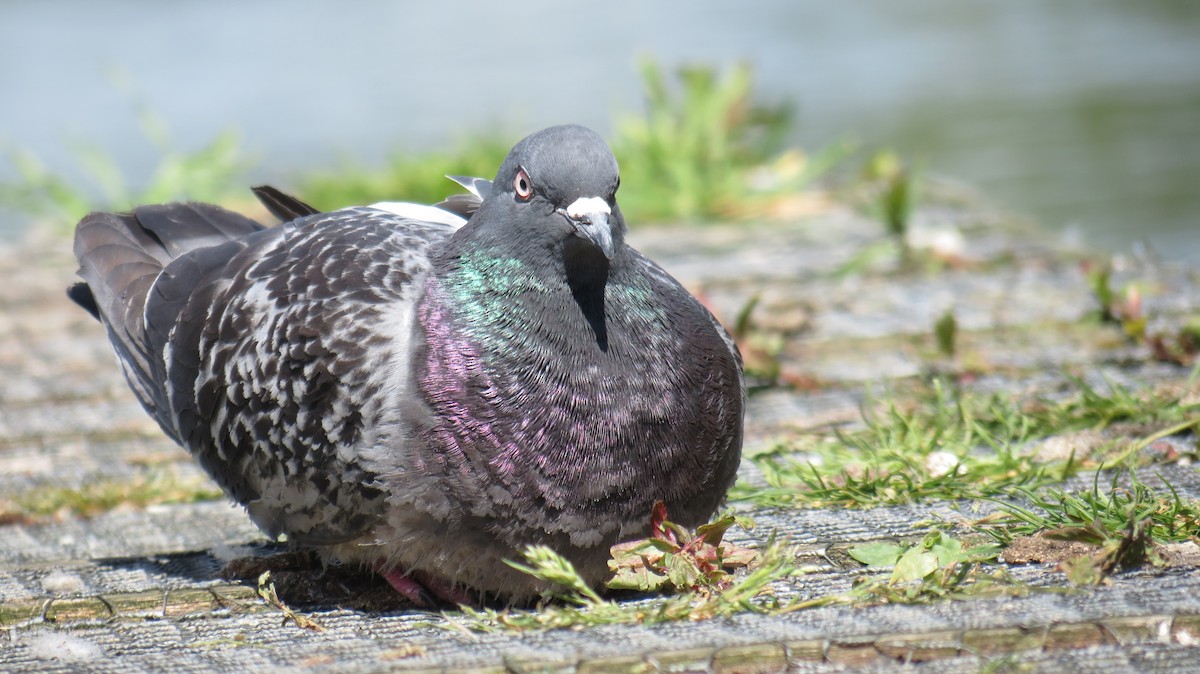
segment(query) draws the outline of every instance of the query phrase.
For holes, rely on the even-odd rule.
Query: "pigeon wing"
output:
[[[387,444],[386,434],[406,432],[388,425],[396,396],[404,394],[409,352],[414,348],[410,319],[429,266],[428,252],[452,233],[452,225],[417,221],[372,208],[358,208],[311,215],[221,246],[195,250],[171,262],[163,271],[146,306],[148,350],[163,356],[165,394],[175,435],[233,498],[246,506],[253,520],[271,536],[286,533],[292,540],[312,544],[330,544],[354,538],[370,527],[382,513],[383,500],[362,452]]]
[[[465,218],[470,218],[479,208],[483,200],[491,193],[492,181],[480,178],[449,175],[448,178],[467,189],[470,193],[451,195],[434,206]]]

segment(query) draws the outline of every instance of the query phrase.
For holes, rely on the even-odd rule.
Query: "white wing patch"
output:
[[[406,202],[381,202],[369,205],[372,208],[415,220],[445,224],[457,228],[466,223],[466,219],[455,214],[433,206]]]

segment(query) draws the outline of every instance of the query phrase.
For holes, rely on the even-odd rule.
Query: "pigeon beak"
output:
[[[607,259],[612,259],[614,252],[610,221],[611,209],[605,200],[597,197],[579,198],[565,209],[558,211],[570,219],[574,226],[575,234],[591,242],[604,254]]]
[[[599,212],[586,214],[580,219],[574,221],[576,234],[590,241],[604,254],[607,259],[612,259],[614,250],[608,213]]]

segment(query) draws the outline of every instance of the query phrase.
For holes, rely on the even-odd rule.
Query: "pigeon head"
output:
[[[617,163],[606,142],[595,132],[579,125],[565,125],[548,128],[528,136],[515,145],[500,167],[491,191],[480,210],[478,219],[511,230],[492,234],[513,237],[527,245],[539,242],[562,243],[565,255],[591,257],[598,253],[607,261],[612,260],[624,245],[625,224],[616,204],[615,194],[619,185],[619,173]]]

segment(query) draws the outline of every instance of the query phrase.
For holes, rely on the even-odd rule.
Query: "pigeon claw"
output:
[[[433,609],[446,604],[472,606],[478,603],[476,599],[468,590],[453,585],[428,573],[420,571],[409,572],[399,567],[393,567],[385,570],[377,567],[376,572],[388,582],[391,587],[419,608]]]

